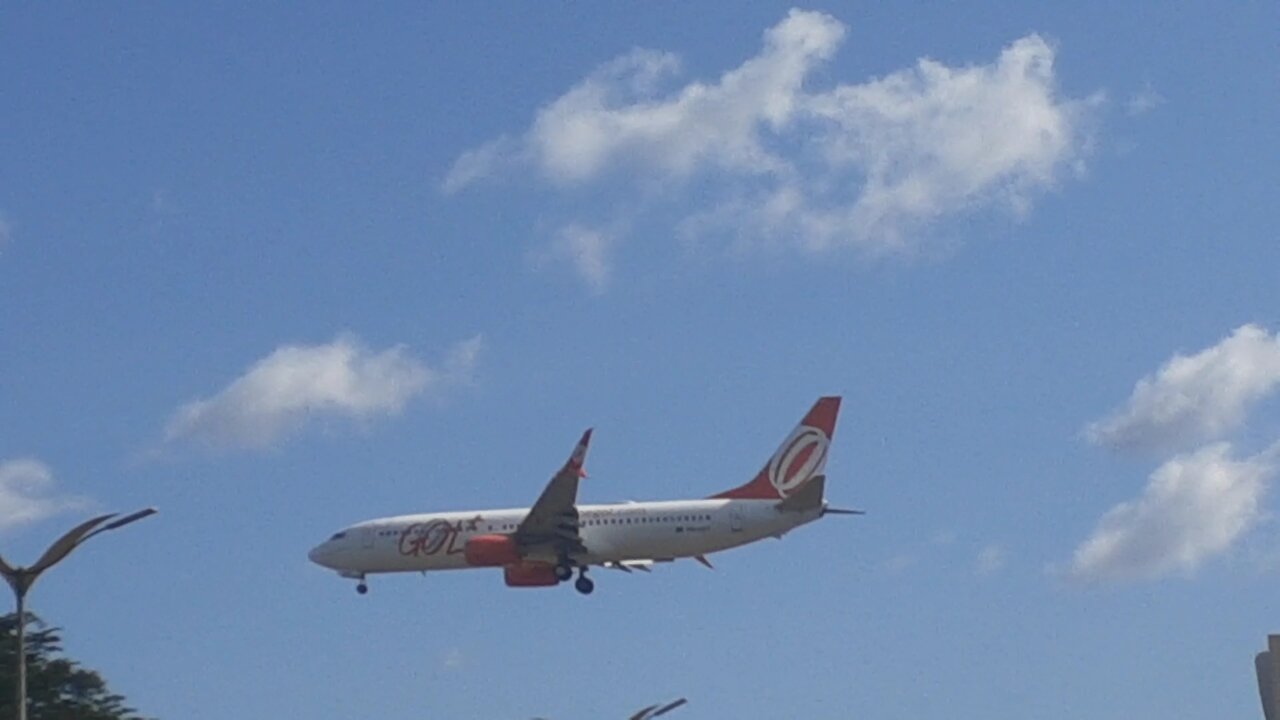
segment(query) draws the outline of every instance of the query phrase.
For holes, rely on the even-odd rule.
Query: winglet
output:
[[[580,477],[587,477],[584,466],[585,460],[593,429],[590,428],[585,431],[565,465],[565,469],[575,472]]]

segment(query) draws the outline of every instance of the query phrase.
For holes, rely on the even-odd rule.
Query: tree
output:
[[[142,720],[133,709],[125,706],[123,697],[110,691],[102,677],[95,672],[84,668],[74,661],[63,657],[59,628],[47,626],[31,613],[27,613],[28,706],[30,720]],[[16,647],[17,615],[11,613],[0,618],[0,718],[16,717]]]

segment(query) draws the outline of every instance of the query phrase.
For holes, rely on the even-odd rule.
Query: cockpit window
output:
[[[329,540],[337,540],[345,537],[347,533],[344,531],[340,532],[336,532]]]

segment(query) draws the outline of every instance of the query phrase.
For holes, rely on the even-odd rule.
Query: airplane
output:
[[[530,508],[413,514],[369,520],[341,529],[309,552],[309,560],[356,581],[359,595],[368,593],[367,577],[373,574],[501,567],[506,586],[519,588],[556,586],[578,575],[573,587],[584,596],[595,590],[587,569],[595,565],[625,572],[650,571],[655,564],[691,557],[711,569],[707,555],[783,534],[827,515],[851,515],[863,512],[830,507],[825,499],[825,466],[842,398],[835,396],[820,398],[750,482],[704,499],[586,505],[576,500],[592,431],[586,430],[570,456]]]

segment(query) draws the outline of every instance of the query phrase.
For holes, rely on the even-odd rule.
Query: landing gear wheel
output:
[[[573,567],[566,563],[560,563],[555,566],[554,570],[554,574],[557,580],[561,582],[565,582],[573,578]]]
[[[580,593],[584,595],[588,595],[592,593],[594,589],[594,582],[583,574],[575,581],[575,589]]]
[[[360,582],[356,587],[357,594],[363,595],[367,594],[368,590],[368,586],[364,582]]]

